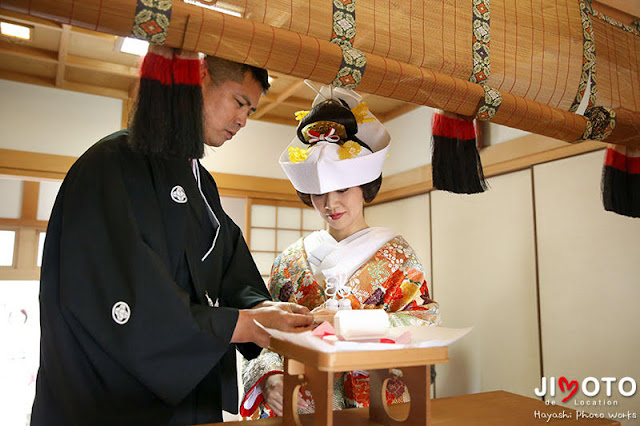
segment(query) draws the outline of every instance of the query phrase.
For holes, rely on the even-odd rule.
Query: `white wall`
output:
[[[419,107],[419,108],[385,123],[387,129],[391,136],[391,143],[388,156],[383,171],[383,176],[390,175],[409,170],[431,163],[431,125],[433,109],[428,107]]]
[[[0,178],[0,199],[2,199],[2,203],[0,203],[0,218],[19,219],[21,214],[22,198],[22,180],[9,178]]]
[[[287,147],[295,135],[295,127],[252,120],[248,120],[246,127],[239,132],[232,140],[228,141],[220,148],[207,147],[205,158],[201,161],[206,169],[215,172],[227,173],[286,179],[286,176],[279,165],[278,160],[279,156]]]
[[[545,376],[558,378],[564,376],[570,381],[574,379],[580,382],[587,377],[614,377],[618,379],[632,376],[640,386],[640,331],[638,327],[638,303],[640,296],[640,220],[605,212],[602,206],[600,188],[600,175],[604,158],[603,150],[587,154],[534,167],[536,194],[536,214],[538,233],[542,343]],[[633,398],[618,395],[616,382],[611,399],[619,402],[618,407],[581,407],[574,404],[585,399],[581,391],[564,405],[574,409],[587,409],[593,412],[636,412],[639,418],[631,424],[640,424],[640,387]],[[559,402],[567,395],[558,391],[558,397],[549,399]],[[606,398],[603,390],[595,400]]]
[[[438,376],[436,386],[438,397],[442,397],[495,390],[504,390],[528,396],[539,381],[540,373],[536,295],[535,251],[530,171],[524,171],[489,179],[490,190],[482,194],[463,196],[440,191],[432,192],[433,283],[435,300],[440,303],[443,325],[451,327],[473,327],[473,331],[449,348],[451,363],[436,366]]]
[[[120,129],[122,110],[122,101],[118,99],[14,82],[0,79],[0,126],[2,133],[0,140],[0,148],[72,156],[79,156],[88,148],[104,136]]]
[[[2,133],[0,140],[0,148],[79,157],[88,148],[103,137],[121,128],[122,100],[100,96],[14,82],[0,79],[0,126]],[[280,154],[288,146],[295,134],[295,127],[249,120],[247,126],[221,148],[207,148],[205,157],[202,162],[206,169],[217,172],[287,179],[277,161]]]

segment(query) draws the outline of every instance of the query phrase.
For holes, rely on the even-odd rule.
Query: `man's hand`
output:
[[[265,307],[273,307],[284,310],[284,311],[289,312],[303,314],[309,313],[309,309],[307,307],[293,303],[287,302],[283,302],[265,301],[253,307],[253,309]]]
[[[288,332],[299,332],[311,330],[313,322],[313,317],[309,312],[307,308],[293,303],[263,302],[253,308],[246,310],[240,310],[237,323],[232,338],[231,343],[237,343],[252,342],[257,344],[262,347],[267,347],[269,344],[269,334],[261,328],[255,324],[254,320],[266,327]]]
[[[311,313],[314,319],[314,325],[316,326],[321,324],[322,322],[327,321],[333,326],[334,324],[334,318],[337,311],[321,307],[317,307],[312,310]]]
[[[264,379],[260,384],[265,401],[265,404],[270,407],[277,416],[283,416],[283,374],[273,374]],[[297,406],[298,410],[307,410],[308,405],[299,390],[297,401]]]

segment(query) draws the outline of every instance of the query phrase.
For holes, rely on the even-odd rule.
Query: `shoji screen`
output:
[[[444,326],[455,327],[473,326],[473,331],[449,348],[450,363],[437,367],[436,389],[438,398],[449,396],[495,390],[504,390],[528,396],[533,396],[533,389],[539,382],[540,373],[536,291],[535,253],[531,176],[529,170],[489,179],[491,189],[486,193],[470,196],[458,195],[437,191],[431,192],[432,216],[433,281],[435,298],[440,304]]]
[[[251,200],[250,211],[249,247],[260,272],[264,279],[268,280],[272,265],[276,256],[302,236],[319,229],[324,229],[324,222],[315,210],[304,207],[302,203],[296,203],[273,201]]]

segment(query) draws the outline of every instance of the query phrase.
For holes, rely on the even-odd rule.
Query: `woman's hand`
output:
[[[278,416],[283,416],[283,374],[272,374],[260,383],[265,403]],[[298,393],[297,404],[297,410],[307,410],[308,405],[299,391]]]

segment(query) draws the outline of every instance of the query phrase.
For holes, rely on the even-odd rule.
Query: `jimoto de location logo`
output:
[[[539,397],[545,397],[546,405],[557,405],[556,396],[562,403],[577,407],[597,406],[612,407],[608,411],[596,413],[589,413],[576,408],[576,420],[584,418],[637,419],[639,414],[626,410],[615,410],[621,400],[636,395],[637,385],[636,380],[631,377],[618,378],[614,377],[586,377],[580,381],[562,376],[558,377],[542,377],[540,386],[534,389],[535,395]],[[534,410],[534,417],[548,421],[559,416],[566,418],[573,417],[572,412],[552,413],[546,413],[540,410]]]

